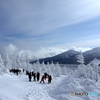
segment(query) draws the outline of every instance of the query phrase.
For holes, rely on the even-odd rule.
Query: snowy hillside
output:
[[[52,57],[50,57],[39,59],[40,62],[43,62],[44,60],[45,63],[50,62],[51,63],[53,61],[55,63],[59,62],[61,64],[78,64],[76,60],[76,55],[80,54],[80,52],[72,50],[68,50],[68,51],[62,53]],[[96,48],[94,48],[94,49],[83,52],[83,55],[85,59],[85,64],[87,64],[94,59],[96,59],[94,58],[100,59],[100,47]],[[35,61],[31,61],[31,63],[37,62]]]
[[[48,63],[46,62],[50,62],[50,64],[53,60],[54,63],[58,63],[57,62],[61,64],[77,64],[76,58],[76,54],[77,55],[81,53],[73,50],[69,50],[69,51],[64,52],[55,56],[41,59],[39,59],[40,64],[42,62]],[[31,61],[31,63],[37,62],[35,61]]]
[[[47,79],[43,85],[43,83],[35,82],[34,81],[30,82],[28,81],[28,77],[24,74],[19,75],[17,76],[13,74],[2,74],[4,75],[0,75],[0,100],[100,100],[100,82],[95,82],[91,80],[82,78],[81,79],[77,78],[73,78],[70,76],[68,76],[54,77],[51,84],[47,84]],[[94,92],[98,93],[98,96],[72,96],[71,97],[70,92]]]
[[[100,47],[96,47],[98,48],[95,48],[91,50],[84,52],[83,55],[85,58],[85,60],[86,64],[90,62],[91,61],[96,58],[99,59],[100,59]]]
[[[44,62],[40,63],[38,60],[36,63],[32,64],[29,63],[28,55],[29,57],[29,55],[22,51],[18,50],[14,47],[14,49],[8,50],[10,49],[6,49],[9,51],[4,52],[4,53],[5,56],[3,58],[1,54],[0,57],[0,100],[100,100],[100,60],[98,59],[91,60],[87,65],[83,63],[85,63],[85,59],[82,53],[78,54],[80,55],[75,56],[76,57],[75,59],[79,64],[77,68],[66,67],[65,65],[61,67],[59,63],[54,64],[53,62],[45,64]],[[76,55],[76,52],[72,51],[70,53],[65,60],[67,60],[68,56],[73,56],[74,53]],[[38,73],[40,73],[40,78],[39,81],[35,81],[39,79],[34,79],[35,78],[39,75]],[[48,74],[45,76],[44,72]],[[72,60],[70,57],[70,61]],[[43,80],[44,83],[42,83]],[[45,79],[46,77],[46,81]]]

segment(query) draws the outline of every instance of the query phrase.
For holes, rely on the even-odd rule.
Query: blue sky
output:
[[[42,48],[46,48],[50,47],[59,48],[63,47],[64,48],[71,48],[72,46],[86,48],[91,47],[89,48],[100,47],[100,1],[98,0],[0,0],[0,45],[1,47],[9,44],[12,44],[16,46],[21,49],[28,49],[33,51],[37,51],[38,50],[42,47]]]

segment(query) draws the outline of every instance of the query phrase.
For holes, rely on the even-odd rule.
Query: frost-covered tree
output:
[[[82,52],[78,55],[77,56],[77,60],[78,58],[77,62],[83,65],[85,62],[84,63],[84,58],[82,54]]]
[[[98,59],[94,59],[94,60],[89,63],[90,64],[85,65],[83,64],[82,68],[80,64],[78,67],[78,69],[74,76],[79,77],[86,75],[85,76],[85,77],[93,80],[98,81],[99,77],[98,66],[100,63],[100,61]]]
[[[37,73],[38,72],[40,72],[41,74],[42,70],[40,63],[39,62],[37,67],[38,67]]]
[[[20,67],[23,69],[28,70],[27,65],[26,59],[23,53],[21,53],[19,57],[20,59]]]
[[[51,68],[49,62],[47,62],[47,73],[50,75],[52,73]]]
[[[62,76],[61,75],[61,69],[58,63],[56,64],[55,65],[55,72],[54,72],[56,77]]]
[[[3,73],[7,72],[6,71],[6,67],[5,69],[4,63],[2,59],[1,54],[0,53],[0,74]]]
[[[77,72],[76,70],[73,76],[76,77],[80,78],[81,77],[87,78],[86,69],[87,66],[85,65],[80,66],[82,65],[78,65],[78,67]]]
[[[16,67],[16,57],[18,52],[18,48],[12,44],[8,44],[10,45],[6,46],[4,52],[5,52],[5,56],[8,56],[8,58],[10,62],[11,67],[14,68]],[[5,57],[4,62],[6,58],[7,57]]]
[[[11,63],[12,62],[7,53],[5,53],[4,66],[5,64],[6,69],[8,69],[12,68]]]
[[[53,62],[50,64],[51,74],[53,76],[55,76],[55,66]]]
[[[43,61],[41,65],[41,69],[42,73],[45,73],[46,72],[45,67],[46,69],[46,64],[45,66],[44,62]]]
[[[37,71],[36,68],[36,63],[34,63],[32,68],[34,69],[32,69],[35,73]]]
[[[17,55],[16,58],[16,68],[21,68],[21,64],[19,55]]]
[[[29,59],[27,62],[27,70],[30,71],[32,70],[32,68],[29,62]]]
[[[90,64],[92,67],[92,71],[91,71],[94,78],[94,80],[98,81],[99,76],[98,67],[99,63],[100,65],[100,60],[99,60],[95,58],[94,60],[90,62]]]
[[[78,60],[76,61],[80,63],[80,65],[78,65],[78,70],[74,73],[74,77],[83,77],[87,78],[86,69],[86,65],[84,65],[84,58],[82,54],[82,51],[78,56],[77,54],[77,58]]]
[[[40,64],[39,59],[36,63],[36,71],[34,72],[40,72],[41,73],[42,72],[42,68]],[[43,65],[44,67],[44,62]]]

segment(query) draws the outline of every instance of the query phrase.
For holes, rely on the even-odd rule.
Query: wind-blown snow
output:
[[[29,83],[28,78],[25,74],[21,74],[17,76],[13,74],[2,74],[4,75],[0,75],[0,100],[100,100],[100,82],[96,82],[92,80],[83,78],[73,78],[70,76],[53,77],[52,83],[51,84],[47,84],[47,79],[43,85],[43,83],[35,82],[34,81],[30,82]],[[98,96],[72,96],[71,97],[70,92],[97,92],[98,94]]]

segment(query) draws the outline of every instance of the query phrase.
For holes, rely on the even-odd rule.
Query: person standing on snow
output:
[[[39,81],[40,77],[40,73],[38,71],[37,73],[37,81]]]
[[[51,83],[52,77],[51,75],[48,75],[48,84]]]
[[[31,73],[31,71],[28,75],[30,83],[31,81],[31,77],[32,79]]]
[[[43,84],[44,82],[45,76],[43,75],[41,79],[40,84],[43,80]]]
[[[23,74],[25,70],[23,68]]]
[[[47,73],[44,73],[45,81],[48,75]]]
[[[33,76],[34,77],[34,81],[36,81],[36,73],[34,73]]]

